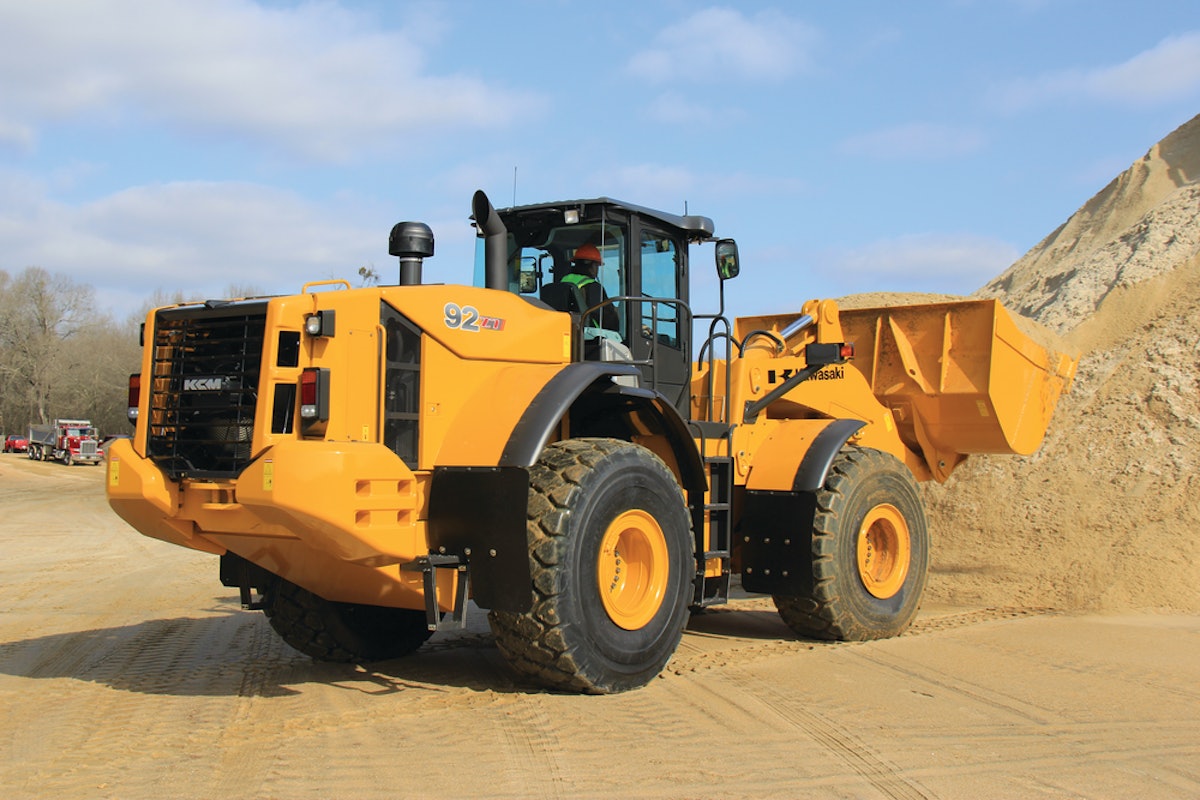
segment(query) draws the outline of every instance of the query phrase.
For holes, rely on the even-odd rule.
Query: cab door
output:
[[[680,236],[635,216],[631,227],[632,265],[627,317],[630,324],[628,340],[635,361],[642,362],[643,385],[658,391],[667,397],[686,420],[690,413],[690,391],[691,313],[688,305],[687,246]]]

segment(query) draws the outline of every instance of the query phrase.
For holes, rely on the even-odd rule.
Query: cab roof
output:
[[[579,210],[581,218],[595,217],[600,209],[612,209],[641,216],[673,228],[683,233],[689,240],[696,241],[710,240],[713,236],[715,227],[711,218],[698,215],[677,215],[603,196],[598,198],[558,201],[510,207],[496,210],[504,218],[518,217],[527,214],[539,215],[543,213],[564,213],[569,210]]]

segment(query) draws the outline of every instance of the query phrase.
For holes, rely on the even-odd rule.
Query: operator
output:
[[[570,271],[562,277],[560,281],[577,285],[583,294],[586,305],[590,308],[598,305],[608,299],[602,284],[597,279],[598,271],[603,259],[597,247],[591,244],[585,244],[575,250]],[[600,327],[615,331],[619,328],[618,314],[611,303],[600,308]],[[594,314],[585,324],[596,324],[596,319]]]

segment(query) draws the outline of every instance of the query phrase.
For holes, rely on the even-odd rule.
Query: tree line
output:
[[[44,424],[56,418],[90,418],[103,434],[132,432],[126,416],[128,375],[140,370],[141,350],[138,340],[139,319],[117,321],[96,303],[93,288],[37,267],[30,267],[13,276],[0,269],[0,433],[25,433],[30,423]]]

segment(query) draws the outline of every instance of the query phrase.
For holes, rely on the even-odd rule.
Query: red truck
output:
[[[69,465],[76,463],[99,464],[104,458],[98,447],[99,441],[98,435],[90,420],[74,419],[57,419],[50,425],[30,425],[28,439],[28,457],[33,460],[57,460]]]

